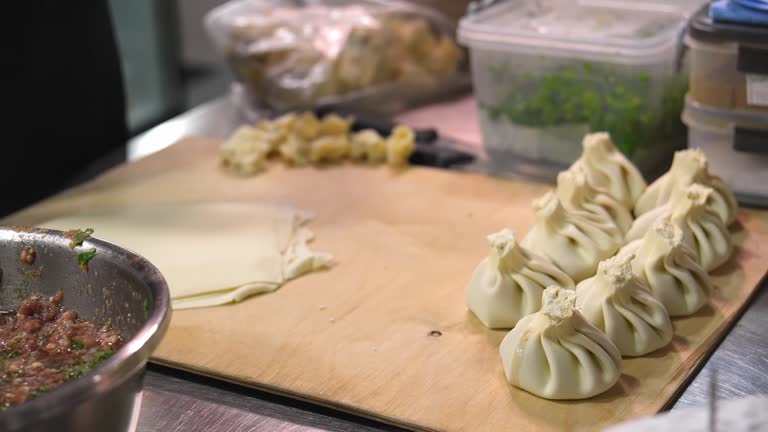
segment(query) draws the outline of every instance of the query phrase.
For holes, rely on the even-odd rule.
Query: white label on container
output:
[[[751,105],[768,106],[768,75],[746,74],[747,105]]]

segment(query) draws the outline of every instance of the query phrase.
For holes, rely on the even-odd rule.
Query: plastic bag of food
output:
[[[238,0],[229,2],[211,11],[205,18],[206,28],[216,47],[227,59],[249,105],[260,109],[287,110],[305,109],[320,106],[334,106],[391,112],[468,88],[469,84],[464,53],[455,40],[455,23],[434,10],[398,1],[368,0]]]

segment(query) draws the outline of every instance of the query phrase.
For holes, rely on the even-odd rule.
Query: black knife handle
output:
[[[449,168],[457,165],[461,165],[473,162],[475,158],[472,154],[458,150],[442,146],[436,146],[417,144],[416,148],[409,160],[410,164],[425,166],[443,168]]]

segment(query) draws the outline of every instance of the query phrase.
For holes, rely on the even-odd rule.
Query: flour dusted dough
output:
[[[645,190],[647,185],[641,173],[615,146],[609,134],[604,131],[585,135],[582,144],[583,150],[580,158],[572,166],[584,171],[590,184],[599,189],[603,190],[631,210],[636,201]]]
[[[656,298],[642,278],[633,273],[631,263],[635,256],[630,253],[612,257],[599,263],[597,275],[579,283],[576,288],[576,306],[588,321],[607,335],[624,356],[640,356],[656,350],[668,344],[673,337],[673,330],[669,315],[664,305]]]
[[[541,307],[542,292],[549,285],[559,285],[571,289],[575,287],[572,279],[544,258],[525,249],[516,242],[514,232],[508,228],[488,236],[490,247],[490,254],[477,267],[467,290],[467,303],[470,310],[489,328],[512,328],[523,317],[538,311]]]
[[[612,387],[620,379],[621,355],[618,349],[607,336],[587,321],[576,309],[574,291],[552,286],[544,290],[541,311],[524,317],[505,337],[499,347],[506,378],[512,384],[545,399],[585,399],[601,393]]]
[[[241,300],[251,295],[275,290],[287,280],[322,267],[331,259],[329,255],[310,251],[306,243],[312,238],[311,232],[302,226],[311,219],[307,214],[288,207],[239,203],[207,203],[89,210],[80,214],[58,218],[41,225],[47,228],[65,230],[90,227],[95,229],[94,236],[133,250],[146,258],[159,269],[168,282],[174,309],[213,306]]]
[[[635,214],[639,216],[649,212],[658,207],[663,206],[679,195],[684,193],[691,184],[698,183],[711,188],[714,190],[707,203],[710,208],[715,211],[727,226],[735,221],[738,206],[735,197],[725,184],[720,177],[710,173],[708,169],[708,162],[703,152],[699,149],[689,149],[676,152],[670,170],[648,187],[638,200],[635,209]]]

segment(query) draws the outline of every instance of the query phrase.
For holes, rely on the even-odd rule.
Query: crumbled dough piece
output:
[[[354,26],[347,35],[343,48],[333,63],[332,74],[338,84],[338,89],[344,92],[368,87],[376,83],[390,80],[396,76],[398,64],[389,61],[383,53],[389,53],[397,42],[392,32],[384,31],[368,26]],[[401,59],[395,55],[394,59]]]
[[[365,141],[360,138],[358,134],[353,134],[350,139],[350,150],[349,157],[354,161],[363,161],[366,157],[366,150]]]
[[[281,159],[289,165],[302,166],[312,163],[325,163],[338,162],[346,158],[376,164],[387,162],[391,167],[399,167],[407,164],[409,158],[415,148],[414,132],[411,128],[404,126],[395,127],[389,137],[384,138],[375,129],[368,129],[357,132],[350,131],[354,119],[336,114],[329,114],[320,119],[313,112],[306,112],[301,114],[287,113],[273,120],[263,120],[251,126],[243,126],[233,133],[222,145],[220,151],[222,164],[229,169],[241,175],[250,175],[258,173],[266,169],[268,160],[273,157]]]
[[[309,141],[319,137],[320,123],[314,113],[310,112],[306,112],[297,117],[293,125],[293,130],[302,138]]]
[[[371,140],[366,143],[366,149],[367,159],[369,163],[375,164],[382,163],[386,161],[387,151],[387,144],[385,140],[381,137],[377,140]]]
[[[269,147],[269,153],[276,152],[283,141],[285,140],[286,132],[282,130],[274,123],[267,121],[261,121],[253,128],[261,132],[261,138]]]
[[[347,118],[342,117],[337,114],[332,113],[324,116],[321,120],[319,126],[319,136],[332,135],[345,135],[349,133],[353,120],[351,117]]]
[[[268,134],[261,130],[248,126],[242,126],[233,133],[223,144],[221,150],[223,156],[229,156],[250,153],[268,152],[270,145],[267,140]]]
[[[234,172],[240,175],[252,175],[257,174],[266,170],[266,157],[262,154],[250,154],[244,155],[238,158],[225,163],[225,165]]]
[[[304,166],[308,164],[309,160],[309,156],[310,144],[294,133],[289,133],[279,148],[279,154],[283,161],[294,166]]]
[[[413,63],[404,63],[401,67],[401,80],[415,84],[429,85],[434,82],[434,76],[426,68],[421,65]]]
[[[264,131],[248,126],[244,126],[240,128],[222,145],[221,152],[222,163],[228,168],[239,174],[244,175],[254,174],[263,171],[266,167],[266,158],[272,148],[270,143],[265,135]]]
[[[298,117],[295,113],[291,112],[291,113],[284,114],[277,118],[271,122],[273,124],[280,129],[287,133],[293,131],[295,125],[297,121]]]
[[[444,77],[449,76],[455,72],[462,59],[462,52],[453,42],[450,38],[443,36],[430,50],[431,56],[426,58],[425,65],[428,71],[439,77]]]
[[[367,160],[373,163],[379,163],[384,161],[386,156],[386,144],[384,140],[376,130],[370,129],[365,129],[351,135],[350,158],[354,160]]]
[[[258,130],[266,132],[272,132],[279,131],[279,127],[273,122],[268,120],[259,120],[253,127]]]
[[[398,17],[394,17],[384,22],[391,25],[399,42],[403,44],[406,49],[413,53],[414,56],[422,58],[430,56],[430,52],[435,42],[435,38],[429,23],[421,19],[403,19]]]
[[[389,165],[395,167],[406,165],[411,155],[415,149],[415,139],[413,130],[409,127],[405,126],[397,126],[386,140],[386,160]]]
[[[345,135],[340,135],[338,136],[324,136],[313,140],[310,144],[310,149],[309,158],[313,163],[324,162],[336,162],[345,158],[349,154],[350,148],[349,138]]]

